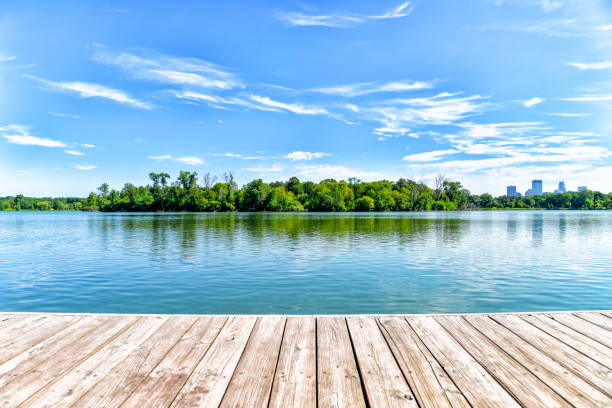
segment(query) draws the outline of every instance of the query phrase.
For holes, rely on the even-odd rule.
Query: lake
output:
[[[487,211],[481,212],[378,213],[187,213],[163,214],[48,212],[0,212],[0,311],[151,313],[276,313],[299,314],[498,312],[593,309],[612,309],[612,212],[568,211]]]

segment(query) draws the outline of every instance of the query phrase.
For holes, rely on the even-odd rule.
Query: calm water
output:
[[[543,310],[612,309],[612,212],[514,212],[339,214],[129,214],[0,212],[0,311],[18,311],[189,313],[376,313],[485,312]]]

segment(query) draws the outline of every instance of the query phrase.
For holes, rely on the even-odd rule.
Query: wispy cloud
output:
[[[328,94],[337,95],[348,97],[354,97],[373,93],[410,91],[427,89],[431,89],[433,86],[433,81],[414,81],[405,79],[405,80],[394,81],[383,83],[372,83],[368,82],[335,86],[329,87],[323,87],[310,89],[310,91]]]
[[[55,116],[64,118],[79,119],[80,117],[81,116],[69,114],[51,111],[48,111],[47,114]]]
[[[277,164],[275,164],[271,166],[262,166],[247,168],[244,169],[251,172],[261,173],[262,174],[271,173],[275,173],[283,171],[283,167]]]
[[[591,116],[591,114],[587,113],[565,113],[562,112],[558,113],[549,113],[547,114],[551,116],[566,117],[582,117]]]
[[[166,55],[150,51],[142,51],[138,53],[120,52],[114,51],[100,44],[96,44],[96,49],[93,58],[96,62],[121,68],[134,78],[170,84],[202,88],[229,89],[242,86],[240,80],[233,74],[221,67],[206,61],[196,58],[186,58]]]
[[[189,165],[193,166],[205,164],[203,160],[197,157],[191,156],[185,156],[183,157],[179,157],[175,158],[176,161]]]
[[[308,161],[314,159],[322,158],[323,157],[330,156],[330,154],[322,152],[312,152],[298,151],[294,151],[284,156],[284,158],[289,159],[293,161],[299,161],[304,160]]]
[[[76,169],[85,171],[92,170],[97,168],[97,166],[93,165],[75,165],[75,167]]]
[[[95,148],[95,145],[86,143],[78,143],[76,144],[82,147],[89,148]]]
[[[154,160],[168,160],[172,158],[172,156],[171,155],[167,155],[151,156],[151,155],[146,157],[149,159]]]
[[[65,153],[71,155],[78,156],[82,156],[85,154],[81,152],[80,151],[72,150],[64,150]]]
[[[302,115],[327,115],[330,113],[325,109],[318,106],[312,106],[304,105],[300,103],[286,103],[273,100],[271,98],[262,96],[254,95],[249,95],[250,99],[255,102],[266,107],[279,109]]]
[[[204,164],[204,162],[201,158],[193,156],[189,156],[175,157],[165,154],[167,155],[151,155],[147,156],[148,159],[153,160],[173,160],[185,164],[193,166],[200,165]]]
[[[333,178],[337,180],[345,180],[352,176],[366,181],[379,179],[383,177],[381,173],[377,172],[368,171],[356,168],[347,167],[342,165],[322,164],[312,165],[308,165],[307,164],[294,166],[297,172],[297,176],[317,181],[330,178]]]
[[[9,125],[0,127],[0,134],[10,143],[21,145],[39,146],[46,147],[66,147],[65,143],[60,141],[32,136],[29,132],[29,127],[24,125],[16,124]]]
[[[6,55],[0,54],[0,62],[5,62],[12,61],[18,58],[14,55]]]
[[[530,108],[545,101],[545,99],[543,98],[535,97],[528,100],[522,102],[523,106],[527,108]]]
[[[498,6],[506,4],[517,4],[529,6],[537,6],[545,12],[550,12],[559,9],[565,5],[565,0],[492,0],[490,1]]]
[[[459,153],[460,151],[453,149],[446,149],[444,150],[439,150],[420,153],[408,155],[402,158],[403,161],[414,162],[425,162],[436,161],[453,154]]]
[[[24,77],[37,81],[45,85],[49,88],[55,90],[72,92],[77,94],[83,98],[100,98],[112,100],[116,102],[133,106],[142,109],[151,109],[152,105],[147,102],[141,101],[130,96],[126,92],[98,84],[85,82],[56,82],[30,75],[24,75]]]
[[[410,129],[417,126],[432,125],[449,125],[473,115],[478,114],[484,108],[483,97],[479,95],[464,97],[459,97],[455,94],[444,92],[433,96],[417,98],[400,98],[377,101],[365,106],[354,106],[350,110],[357,113],[363,119],[379,122],[381,124],[373,130],[373,134],[378,135],[381,140],[388,137],[399,136],[413,133]]]
[[[598,95],[585,95],[574,97],[561,98],[562,100],[572,102],[608,102],[612,101],[612,94],[600,94]]]
[[[567,62],[568,65],[572,66],[581,70],[597,70],[608,69],[612,68],[612,61],[603,61],[601,62],[588,63],[578,62]]]
[[[405,2],[391,10],[382,13],[378,15],[373,15],[345,12],[334,12],[326,14],[309,14],[298,12],[280,12],[276,14],[277,18],[289,26],[319,26],[340,28],[341,27],[348,27],[364,23],[370,20],[378,20],[399,18],[407,16],[414,10],[414,6],[409,2]]]

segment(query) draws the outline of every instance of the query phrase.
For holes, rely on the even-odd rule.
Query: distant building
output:
[[[509,197],[513,197],[516,196],[517,192],[516,190],[516,186],[507,186],[507,194],[505,194]]]
[[[567,193],[564,181],[560,181],[558,185],[558,189],[553,192],[557,193]]]
[[[527,196],[538,195],[542,195],[543,190],[542,187],[542,180],[532,180],[532,188],[527,190],[525,194]]]
[[[579,186],[578,188],[578,192],[585,190],[587,190],[587,187],[585,186]]]

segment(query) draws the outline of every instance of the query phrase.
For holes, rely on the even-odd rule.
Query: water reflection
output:
[[[320,214],[233,213],[229,214],[142,214],[26,213],[0,214],[0,283],[0,310],[183,313],[385,313],[509,311],[596,308],[612,308],[612,212],[499,211],[466,213]]]

